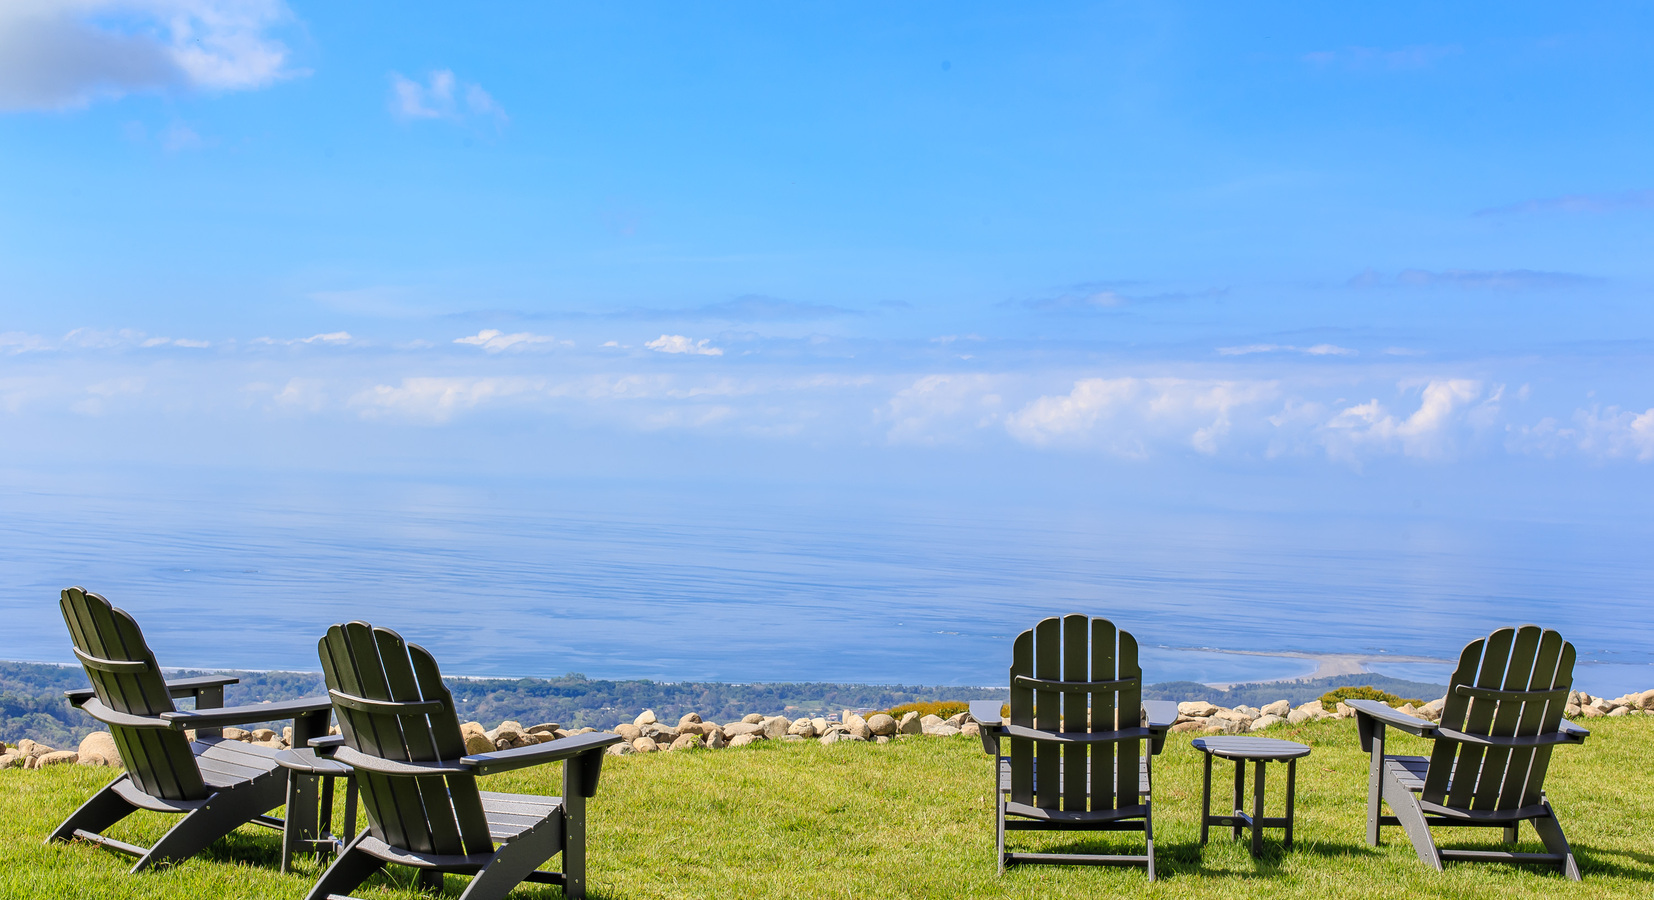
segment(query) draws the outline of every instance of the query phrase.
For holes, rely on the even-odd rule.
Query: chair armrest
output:
[[[327,697],[313,697],[201,711],[178,711],[162,713],[160,717],[172,724],[175,729],[197,729],[294,718],[331,709],[332,701]]]
[[[969,715],[982,726],[997,726],[1003,723],[1002,709],[1006,701],[1000,700],[978,700],[969,702]]]
[[[1164,748],[1167,733],[1178,717],[1177,704],[1172,701],[1144,701],[1145,718],[1144,725],[1152,731],[1151,746],[1151,755],[1158,755]]]
[[[1571,742],[1582,743],[1590,734],[1589,730],[1566,719],[1560,719],[1558,726],[1558,732],[1568,736]]]
[[[344,735],[327,735],[310,739],[307,744],[320,755],[327,755],[344,746]]]
[[[997,755],[999,751],[999,740],[1003,732],[1003,723],[1002,710],[1005,700],[977,700],[969,702],[969,715],[981,726],[979,736],[985,752],[991,755]]]
[[[210,675],[168,680],[166,685],[172,698],[198,695],[201,690],[209,688],[218,687],[239,683],[240,679],[234,676]],[[89,687],[65,691],[65,695],[73,707],[81,707],[86,701],[95,698],[95,691]]]
[[[464,756],[457,762],[468,767],[480,776],[567,759],[604,748],[624,740],[620,735],[606,732],[595,732],[563,738],[544,743],[494,752]]]
[[[1364,752],[1372,752],[1374,730],[1388,725],[1418,736],[1432,739],[1436,737],[1437,724],[1402,713],[1379,701],[1363,699],[1353,699],[1345,701],[1356,714],[1360,746]]]
[[[100,722],[110,725],[133,728],[168,729],[174,727],[169,721],[159,717],[143,717],[119,712],[104,706],[97,698],[84,701],[81,705],[82,710]]]

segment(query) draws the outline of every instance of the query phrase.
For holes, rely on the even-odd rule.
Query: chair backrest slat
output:
[[[358,621],[332,626],[319,645],[321,661],[346,744],[361,753],[397,762],[450,762],[466,755],[453,702],[433,658],[421,647],[407,643],[395,632]],[[474,774],[402,776],[361,773],[361,796],[374,835],[390,845],[418,852],[457,855],[491,852],[492,848]]]
[[[77,655],[99,701],[118,713],[152,718],[176,709],[162,673],[133,618],[101,596],[76,586],[61,591],[60,606]],[[209,794],[185,735],[171,729],[108,726],[133,784],[149,795],[168,800],[200,800]]]
[[[1502,628],[1466,647],[1451,678],[1441,720],[1442,727],[1480,736],[1501,737],[1534,736],[1556,732],[1572,679],[1574,648],[1556,633],[1530,624],[1517,628]],[[1424,800],[1462,809],[1479,810],[1510,809],[1537,802],[1552,748],[1489,747],[1441,738],[1435,742],[1421,795]]]
[[[1071,615],[1045,619],[1015,639],[1011,672],[1011,724],[1052,732],[1097,734],[1141,726],[1141,675],[1135,639],[1106,620]],[[1012,737],[1010,758],[1012,800],[1046,809],[1069,811],[1103,811],[1133,806],[1140,802],[1141,738],[1067,744]]]

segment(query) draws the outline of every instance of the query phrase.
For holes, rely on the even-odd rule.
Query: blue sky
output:
[[[1299,5],[919,4],[853,11],[823,4],[413,6],[233,0],[15,0],[0,10],[0,446],[10,467],[179,463],[242,470],[384,471],[861,482],[935,478],[936,490],[972,490],[1048,472],[1054,497],[1076,477],[1122,482],[1149,471],[1306,502],[1363,485],[1477,485],[1481,500],[1592,495],[1623,503],[1654,462],[1650,61],[1651,10],[1644,5],[1424,4],[1314,9]]]

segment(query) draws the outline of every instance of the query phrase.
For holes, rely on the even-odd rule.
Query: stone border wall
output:
[[[720,725],[693,713],[684,714],[674,726],[659,721],[652,710],[645,710],[630,724],[620,724],[612,730],[626,739],[606,750],[612,755],[705,748],[712,749],[743,747],[760,741],[887,742],[901,736],[978,736],[981,726],[966,712],[947,719],[909,712],[899,720],[880,712],[865,717],[846,709],[834,720],[824,717],[789,719],[784,716],[747,715],[739,721]],[[1294,725],[1313,720],[1350,718],[1354,710],[1340,702],[1329,712],[1318,699],[1291,709],[1285,699],[1260,707],[1223,708],[1204,701],[1180,702],[1173,733],[1228,734],[1255,733],[1284,724]],[[108,732],[92,732],[73,750],[60,750],[26,739],[12,747],[0,742],[0,768],[36,769],[63,764],[119,767],[121,763],[113,738]],[[541,743],[597,729],[564,730],[558,723],[543,723],[525,727],[510,719],[489,730],[476,721],[461,725],[468,753],[483,753]],[[1609,700],[1580,692],[1571,692],[1564,714],[1572,719],[1654,714],[1654,689]],[[291,747],[292,727],[281,730],[224,728],[224,737],[276,749]],[[1446,701],[1443,697],[1420,706],[1402,705],[1399,711],[1433,721],[1438,720]]]

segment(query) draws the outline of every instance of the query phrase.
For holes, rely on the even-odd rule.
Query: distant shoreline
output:
[[[1242,683],[1257,684],[1288,682],[1336,676],[1372,674],[1371,664],[1377,662],[1452,665],[1454,660],[1435,657],[1373,653],[1237,650],[1206,647],[1171,647],[1166,649],[1182,652],[1200,652],[1275,658],[1291,658],[1313,660],[1317,667],[1311,674],[1289,677],[1254,679],[1242,682],[1210,683],[1210,687],[1226,689]]]

